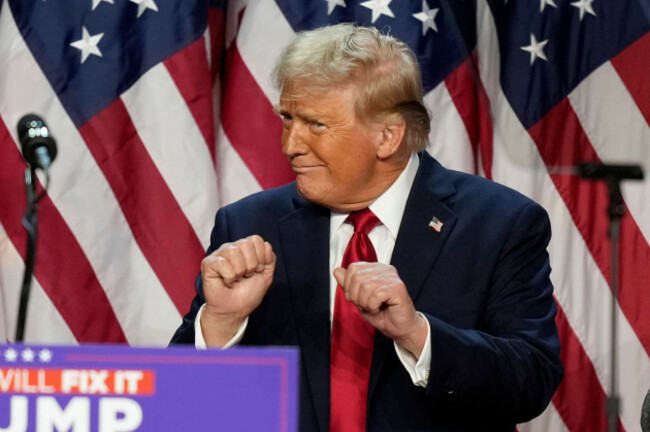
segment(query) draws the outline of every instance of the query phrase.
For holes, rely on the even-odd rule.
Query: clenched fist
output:
[[[276,257],[270,244],[257,234],[231,243],[225,243],[201,261],[201,271],[206,305],[201,316],[201,326],[207,346],[222,346],[234,335],[246,318],[260,304],[272,281],[276,262]]]
[[[413,354],[415,358],[419,358],[425,343],[428,332],[425,320],[416,311],[405,285],[399,276],[395,267],[375,262],[357,262],[349,265],[347,269],[339,268],[334,269],[334,276],[346,295],[346,299],[356,306],[365,320],[382,333]]]

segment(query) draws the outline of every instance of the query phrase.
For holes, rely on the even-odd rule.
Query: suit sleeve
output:
[[[548,404],[563,375],[558,334],[555,322],[556,309],[551,282],[549,258],[546,249],[551,236],[550,224],[546,212],[536,204],[531,203],[523,208],[502,245],[490,281],[489,292],[481,325],[476,329],[459,329],[434,316],[426,315],[431,327],[431,350],[432,358],[427,390],[429,395],[481,411],[489,410],[493,416],[501,412],[519,422],[527,421],[541,413]]]
[[[194,345],[195,339],[194,323],[198,312],[201,307],[205,302],[203,291],[201,274],[199,273],[195,281],[195,288],[196,294],[191,304],[190,310],[183,318],[182,324],[177,330],[171,339],[170,344],[190,344]],[[227,218],[227,213],[226,208],[222,208],[217,213],[214,226],[211,235],[211,243],[206,253],[206,256],[210,254],[215,250],[223,243],[228,241]]]

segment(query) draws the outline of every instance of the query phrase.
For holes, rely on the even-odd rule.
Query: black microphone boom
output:
[[[601,163],[580,163],[575,166],[578,175],[583,178],[594,179],[616,179],[620,180],[624,179],[641,180],[644,178],[643,170],[640,165],[605,164]]]
[[[56,142],[49,132],[49,130],[45,123],[38,115],[32,114],[27,114],[20,119],[17,126],[18,137],[22,147],[22,153],[25,160],[32,169],[40,168],[47,172],[52,161],[56,158],[57,152]]]

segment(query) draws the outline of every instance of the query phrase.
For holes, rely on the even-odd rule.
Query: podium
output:
[[[111,345],[55,346],[17,345],[0,345],[0,431],[22,432],[61,431],[125,432],[130,431],[182,432],[215,431],[297,431],[298,417],[298,350],[290,348],[251,348],[241,347],[225,350],[197,350],[193,347],[139,348]]]

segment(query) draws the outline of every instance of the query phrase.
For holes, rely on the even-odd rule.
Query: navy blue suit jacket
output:
[[[537,204],[515,191],[481,178],[445,169],[426,153],[420,156],[420,166],[408,199],[391,261],[406,286],[417,310],[425,314],[431,326],[432,359],[427,388],[415,387],[396,355],[392,340],[378,333],[375,341],[369,386],[367,431],[506,431],[544,411],[563,374],[558,336],[554,320],[556,310],[549,278],[550,268],[546,247],[551,236],[547,213]],[[256,233],[271,243],[278,259],[273,282],[260,306],[251,314],[242,345],[294,345],[301,349],[300,431],[327,431],[329,419],[329,358],[330,354],[329,283],[329,210],[301,199],[293,184],[259,193],[221,209],[217,214],[208,254],[221,245]],[[194,317],[204,301],[200,276],[196,283],[197,295],[171,343],[194,343]],[[444,225],[439,233],[428,226],[434,214]]]

